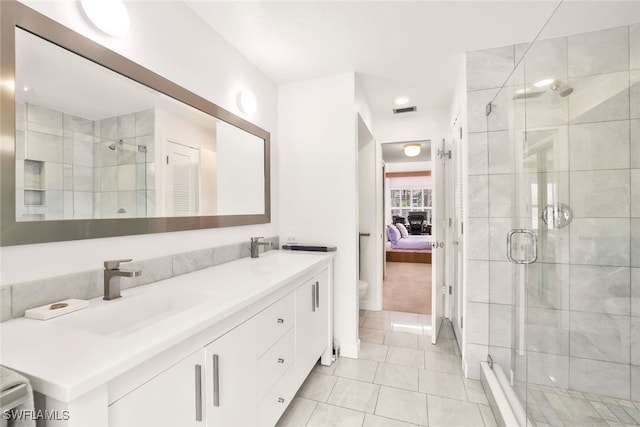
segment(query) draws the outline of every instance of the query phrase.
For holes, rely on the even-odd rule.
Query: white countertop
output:
[[[90,300],[89,308],[45,321],[22,318],[14,319],[0,324],[0,364],[21,372],[30,379],[34,390],[61,401],[68,402],[109,381],[184,340],[201,332],[320,266],[334,255],[325,253],[271,251],[256,259],[246,258],[123,291],[122,298],[107,302],[100,297]],[[191,292],[203,300],[191,308],[120,336],[116,334],[98,334],[68,326],[74,321],[73,316],[86,316],[92,310],[129,301],[133,296],[144,298],[147,292],[150,302],[157,293],[167,290]]]

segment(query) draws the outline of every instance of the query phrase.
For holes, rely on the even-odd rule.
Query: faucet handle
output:
[[[122,259],[118,260],[112,260],[104,261],[104,265],[105,269],[110,270],[117,270],[120,266],[121,263],[131,262],[133,260],[131,259]]]

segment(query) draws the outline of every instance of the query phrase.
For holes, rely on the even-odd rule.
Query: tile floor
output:
[[[431,345],[430,316],[405,313],[384,311],[380,312],[361,311],[360,324],[361,354],[359,359],[341,358],[329,368],[318,364],[310,374],[293,401],[278,423],[278,427],[291,426],[399,427],[416,426],[443,427],[488,427],[496,424],[480,381],[467,379],[462,376],[460,353],[449,323],[443,324],[438,345]]]
[[[636,402],[593,394],[532,384],[528,384],[526,389],[527,409],[528,417],[537,427],[592,426],[640,426],[640,402]],[[522,397],[524,393],[524,387],[516,387],[517,393]]]

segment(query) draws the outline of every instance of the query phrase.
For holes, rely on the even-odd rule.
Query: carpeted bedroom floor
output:
[[[383,285],[383,309],[389,311],[396,311],[423,314],[431,314],[431,310],[432,264],[418,263],[386,262],[386,274]]]

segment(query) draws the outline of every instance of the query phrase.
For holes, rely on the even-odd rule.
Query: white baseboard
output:
[[[355,344],[351,345],[347,345],[341,344],[340,349],[340,356],[349,358],[356,359],[358,358],[359,348],[359,341]]]
[[[359,308],[363,310],[376,311],[380,311],[383,309],[382,308],[381,304],[380,304],[375,301],[362,301],[360,302],[360,306]]]

